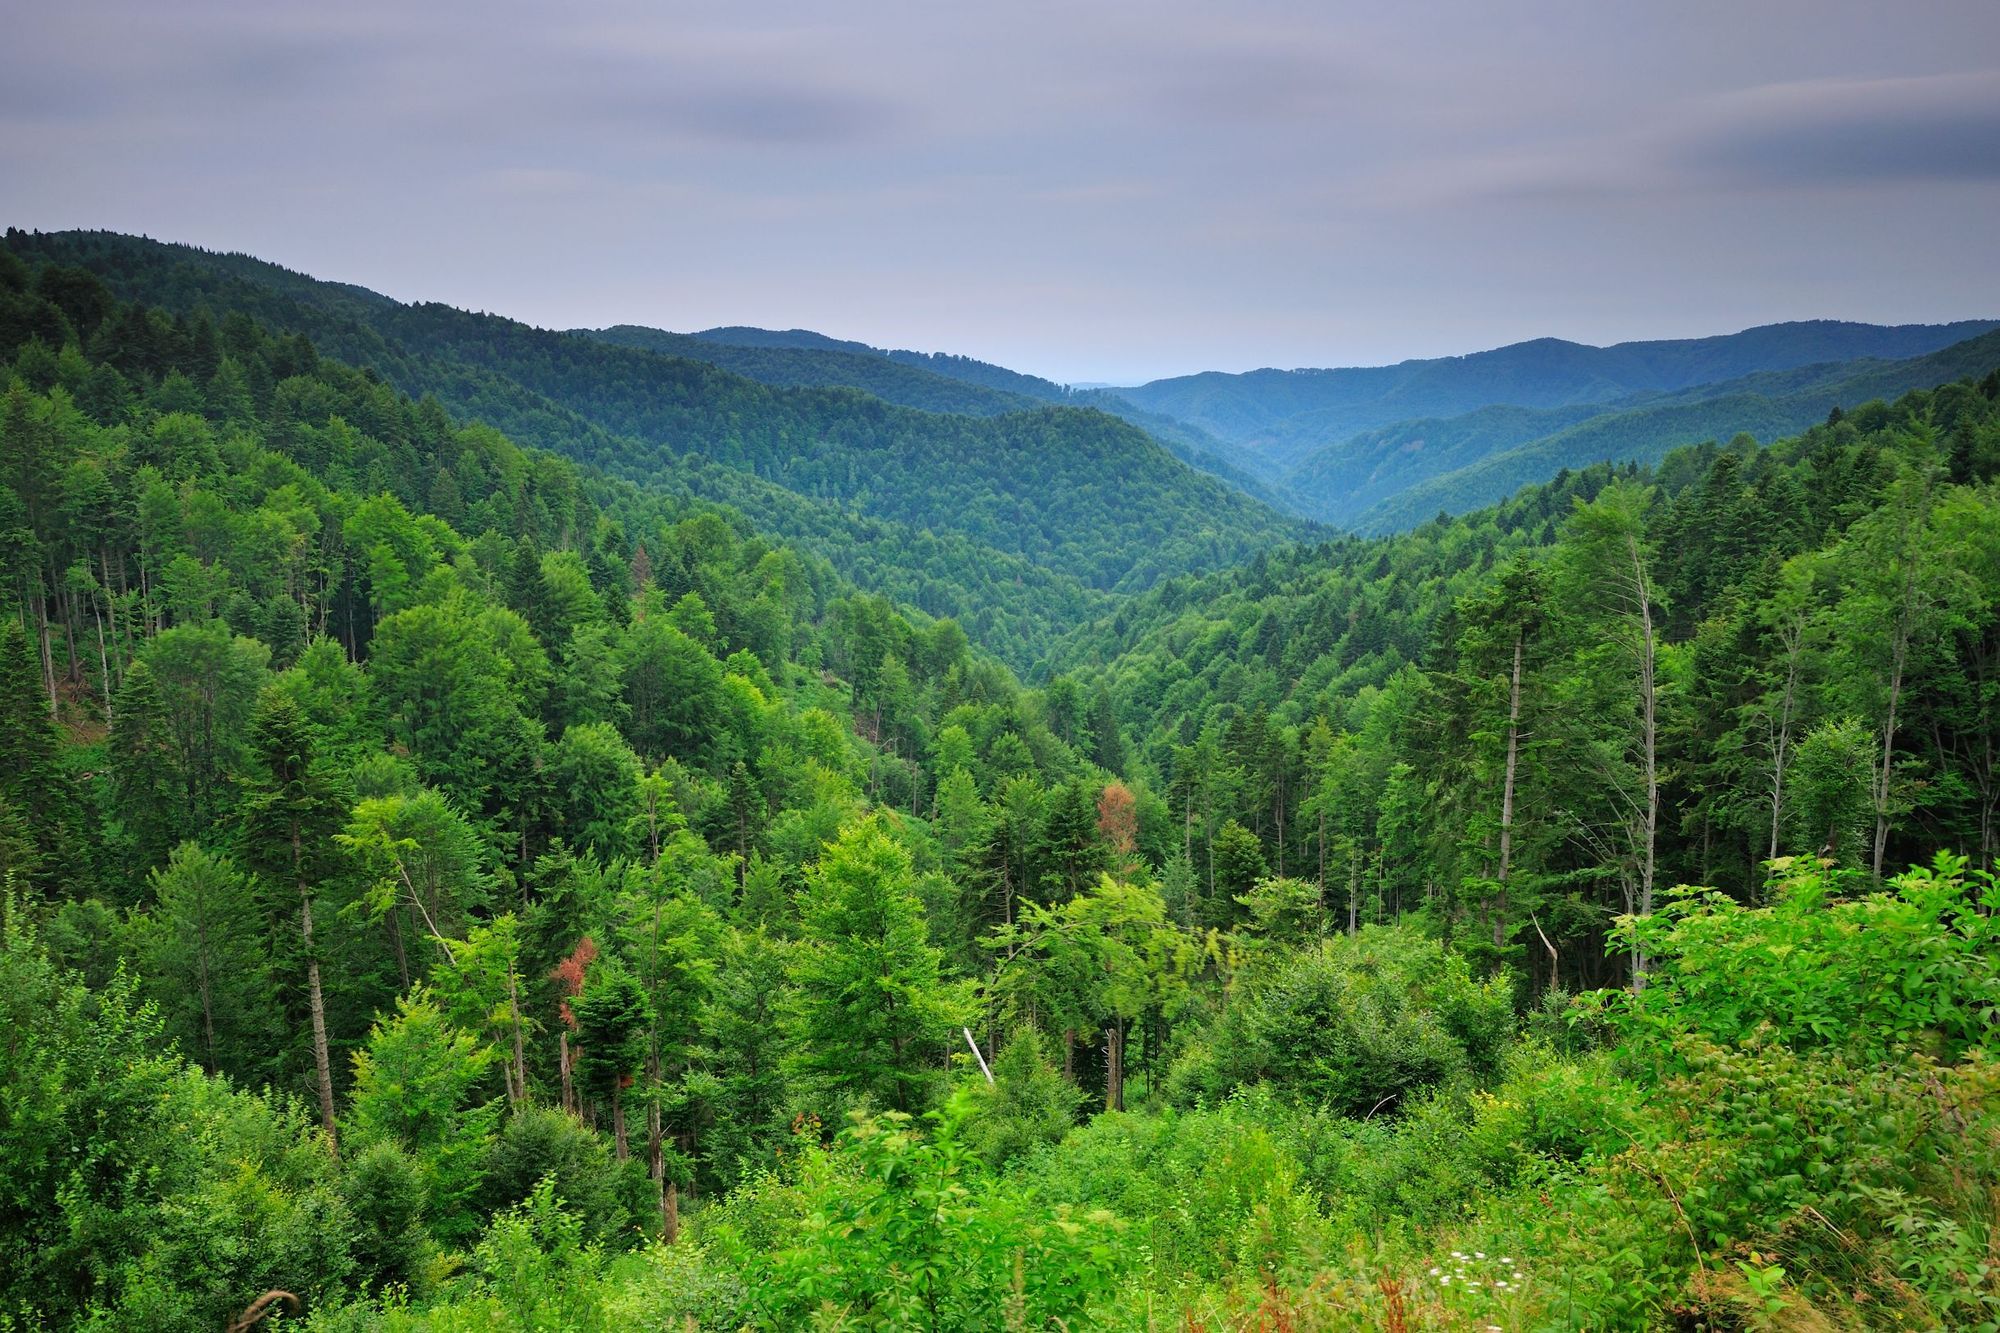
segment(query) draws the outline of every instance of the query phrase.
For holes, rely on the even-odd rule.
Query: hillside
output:
[[[1744,434],[1766,441],[1800,430],[1838,408],[1983,373],[2000,360],[2000,330],[1971,338],[1931,354],[1900,361],[1869,359],[1764,373],[1662,397],[1632,410],[1598,415],[1539,438],[1499,449],[1450,471],[1420,477],[1406,475],[1400,486],[1371,505],[1360,504],[1376,487],[1341,505],[1342,517],[1322,509],[1324,516],[1364,532],[1392,531],[1412,526],[1440,512],[1460,512],[1490,503],[1530,483],[1598,461],[1655,463],[1674,447]]]
[[[1451,417],[1497,403],[1542,409],[1613,400],[1644,391],[1667,392],[1755,373],[1865,357],[1901,359],[1919,356],[1996,328],[1994,320],[1937,325],[1879,326],[1836,321],[1807,321],[1770,325],[1710,338],[1631,342],[1598,348],[1547,337],[1465,356],[1407,361],[1393,366],[1336,369],[1260,370],[1238,374],[1207,372],[1114,391],[1140,407],[1199,425],[1224,439],[1253,446],[1285,462],[1362,431],[1409,419]]]
[[[976,415],[997,415],[1041,406],[1047,400],[989,388],[894,360],[871,349],[822,337],[810,345],[777,340],[742,343],[707,336],[680,334],[642,326],[624,325],[595,330],[573,330],[574,334],[612,344],[707,363],[760,382],[781,387],[850,387],[892,403],[927,411]]]
[[[2000,1110],[1991,1061],[2000,736],[1990,669],[2000,649],[2000,373],[1849,408],[1791,440],[1676,449],[1655,468],[1597,465],[1410,533],[1287,546],[1139,592],[1101,592],[1043,688],[1026,690],[949,624],[902,611],[691,491],[723,483],[795,523],[845,513],[700,455],[646,481],[610,477],[409,396],[285,329],[121,305],[91,277],[0,260],[0,1005],[3,1308],[22,1326],[203,1333],[290,1299],[303,1328],[391,1333],[500,1328],[889,1329],[1252,1329],[1785,1327],[1971,1327],[1998,1298],[1988,1267]],[[629,445],[548,398],[515,398],[524,421]],[[458,361],[446,382],[518,396],[517,381]],[[925,562],[993,558],[950,537]],[[883,520],[857,518],[832,541],[864,546]]]
[[[182,313],[242,314],[309,337],[329,355],[372,369],[406,393],[435,396],[447,410],[635,480],[667,480],[732,504],[759,490],[736,475],[788,492],[799,504],[768,495],[758,519],[852,571],[871,561],[911,564],[902,577],[911,601],[970,620],[984,613],[1008,622],[994,649],[1024,664],[1089,589],[1138,588],[1163,575],[1221,566],[1306,531],[1305,526],[1182,464],[1143,432],[1100,411],[1054,406],[984,417],[918,412],[849,388],[775,388],[701,362],[537,329],[506,319],[433,305],[406,305],[354,287],[317,281],[252,259],[104,233],[8,233],[8,249],[36,262],[79,265],[101,276],[117,294]],[[964,581],[1025,561],[1075,590],[1053,599],[1033,595],[1026,577],[1001,606],[972,594]],[[852,543],[852,519],[884,523],[894,551],[885,559]]]
[[[1049,380],[959,354],[882,349],[858,341],[838,339],[808,330],[777,331],[741,326],[708,329],[690,336],[705,342],[747,348],[795,348],[840,351],[880,359],[985,388],[1043,402],[1060,403],[1070,398],[1070,390]]]

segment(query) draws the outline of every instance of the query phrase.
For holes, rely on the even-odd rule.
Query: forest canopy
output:
[[[654,361],[579,359],[541,332],[436,308],[398,308],[396,346],[345,299],[273,286],[221,300],[234,261],[154,271],[136,244],[50,253],[13,235],[0,254],[0,1301],[0,1327],[224,1329],[245,1314],[322,1329],[1984,1328],[2000,1322],[2000,1084],[1990,1038],[1999,1015],[2000,371],[1842,409],[1769,447],[1745,438],[1559,474],[1492,507],[1388,537],[1281,542],[1122,423],[1067,407],[962,419],[674,370],[706,406],[662,408]],[[639,428],[557,413],[424,360],[450,344],[464,364],[533,362],[549,403],[602,395],[669,420],[685,447],[628,453]],[[1075,493],[1018,528],[997,505],[1000,446],[1047,459],[1037,484]],[[1049,562],[1068,579],[981,602],[990,551]],[[1042,592],[1071,599],[1061,617],[1013,618]],[[884,552],[946,510],[967,524]],[[1131,458],[1161,469],[1134,491],[1113,484]]]

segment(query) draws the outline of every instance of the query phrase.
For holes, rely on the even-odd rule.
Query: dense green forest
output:
[[[433,304],[404,305],[363,289],[315,280],[256,260],[106,233],[10,233],[6,243],[17,255],[96,271],[118,297],[217,322],[234,313],[311,339],[320,350],[516,440],[581,460],[608,474],[680,490],[743,511],[767,533],[796,542],[882,594],[963,622],[991,650],[1024,669],[1058,632],[1074,626],[1105,592],[1143,588],[1162,575],[1223,566],[1308,531],[1306,525],[1184,465],[1139,429],[1098,410],[1037,404],[998,416],[937,413],[898,406],[850,386],[777,388],[711,364]],[[826,353],[760,350],[762,358]]]
[[[847,394],[797,399],[703,366],[672,371],[700,404],[666,406],[653,361],[569,361],[568,340],[435,307],[399,307],[427,351],[367,346],[358,316],[322,342],[295,293],[219,281],[144,304],[127,246],[47,254],[12,233],[0,265],[0,1328],[226,1329],[241,1317],[321,1329],[2000,1329],[2000,936],[2000,493],[2000,371],[1844,410],[1770,448],[1743,439],[1559,475],[1492,508],[1391,536],[1260,547],[1182,479],[1146,491],[1160,512],[1108,528],[1112,499],[958,526],[931,546],[848,553],[978,497],[979,450],[1012,441],[1065,487],[1129,463],[1126,426],[1067,408],[999,418],[1007,435]],[[871,569],[944,571],[994,554],[1067,561],[1078,593],[1061,618],[959,622]],[[842,423],[880,420],[909,438],[867,475],[897,498],[817,511],[809,531],[767,520],[852,482],[812,472],[861,455]],[[1198,529],[1202,559],[1165,560],[1145,543]],[[952,600],[975,611],[989,565],[956,572]]]
[[[885,401],[928,411],[978,415],[996,415],[1035,408],[1047,401],[1060,401],[1060,393],[1046,398],[999,390],[896,361],[871,350],[827,340],[828,346],[803,346],[767,341],[745,344],[709,333],[700,335],[675,333],[641,326],[623,325],[574,332],[607,343],[712,364],[767,384],[786,386],[839,386],[859,389]]]

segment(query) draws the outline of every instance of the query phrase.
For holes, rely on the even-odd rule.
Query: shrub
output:
[[[1469,1074],[1491,1074],[1513,1027],[1511,998],[1505,981],[1474,982],[1463,960],[1408,928],[1371,926],[1356,937],[1327,939],[1312,950],[1281,956],[1244,978],[1205,1041],[1190,1050],[1170,1077],[1169,1093],[1181,1100],[1222,1094],[1248,1083],[1267,1082],[1295,1098],[1361,1117],[1391,1109],[1417,1091]]]
[[[1964,859],[1941,853],[1930,868],[1915,868],[1876,892],[1843,901],[1839,877],[1818,864],[1791,859],[1776,862],[1769,907],[1747,908],[1715,890],[1678,889],[1654,916],[1624,921],[1621,938],[1644,947],[1655,963],[1651,983],[1622,1007],[1622,1020],[1634,1054],[1669,1060],[1686,1036],[1728,1046],[1764,1031],[1795,1049],[1844,1047],[1863,1059],[1887,1058],[1916,1047],[1951,1060],[1983,1041],[2000,1016],[2000,892],[1991,873],[1968,872]]]

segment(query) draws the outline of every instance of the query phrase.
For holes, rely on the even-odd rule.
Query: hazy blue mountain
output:
[[[1441,512],[1459,513],[1500,501],[1526,485],[1600,461],[1655,463],[1676,447],[1748,433],[1763,443],[1801,430],[1822,419],[1836,406],[1852,406],[1986,372],[2000,359],[2000,331],[1990,331],[1923,356],[1898,360],[1870,358],[1763,373],[1659,397],[1628,410],[1600,413],[1562,429],[1508,447],[1454,469],[1418,480],[1373,503],[1342,524],[1370,534],[1414,527]],[[1494,429],[1489,439],[1504,439],[1504,430]]]
[[[1409,487],[1605,414],[1602,407],[1593,404],[1554,408],[1532,408],[1497,404],[1453,417],[1404,421],[1366,431],[1311,453],[1274,483],[1295,510],[1337,525],[1349,524],[1372,506]]]
[[[1764,326],[1718,337],[1625,343],[1599,348],[1547,337],[1465,356],[1408,361],[1392,366],[1327,369],[1260,370],[1239,374],[1215,372],[1165,379],[1115,393],[1140,407],[1198,425],[1218,436],[1290,462],[1361,432],[1407,420],[1451,417],[1496,404],[1543,408],[1614,402],[1640,392],[1668,392],[1756,373],[1869,357],[1899,359],[1920,356],[2000,326],[2000,321],[1984,320],[1941,325],[1882,326],[1836,321],[1805,321]]]

